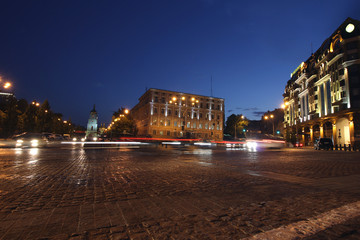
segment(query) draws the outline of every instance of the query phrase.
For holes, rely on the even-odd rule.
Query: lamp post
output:
[[[275,136],[275,132],[274,121],[274,115],[272,114],[269,116],[264,116],[264,119],[267,120],[270,118],[271,119],[272,119],[273,134],[273,136]]]

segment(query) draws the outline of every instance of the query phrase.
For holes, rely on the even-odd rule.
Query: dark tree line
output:
[[[51,110],[49,102],[46,100],[41,104],[34,101],[29,103],[24,99],[17,100],[15,97],[11,96],[5,99],[1,99],[0,104],[0,138],[7,138],[19,133],[28,132],[36,132],[40,133],[43,132],[63,134],[67,133],[72,134],[77,127],[71,123],[71,120],[63,121],[61,113],[56,113]]]

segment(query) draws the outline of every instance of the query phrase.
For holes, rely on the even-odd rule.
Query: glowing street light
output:
[[[128,108],[127,110],[126,108],[124,111],[125,114],[128,114],[129,112]]]
[[[10,88],[11,87],[11,83],[10,82],[6,82],[3,87],[6,89]]]
[[[274,120],[274,116],[272,113],[269,118],[269,116],[264,116],[264,119],[267,120],[271,118],[272,119],[273,131],[273,136],[275,136]]]

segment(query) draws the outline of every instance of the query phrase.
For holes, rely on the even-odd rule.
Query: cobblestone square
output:
[[[243,239],[339,239],[360,239],[360,152],[348,152],[317,151],[310,149],[288,149],[256,151],[196,148],[166,148],[161,146],[145,148],[92,148],[86,149],[69,147],[41,149],[0,149],[0,239]]]

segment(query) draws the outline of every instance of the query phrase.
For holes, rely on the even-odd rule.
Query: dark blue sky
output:
[[[213,82],[213,96],[225,98],[226,116],[232,113],[241,113],[252,119],[259,119],[259,113],[279,107],[282,102],[282,93],[292,71],[310,56],[312,43],[314,52],[323,43],[348,16],[360,20],[360,0],[294,1],[163,0],[83,1],[0,1],[0,75],[13,82],[16,97],[30,100],[36,99],[41,102],[48,99],[54,111],[63,113],[66,119],[70,117],[76,123],[85,126],[92,106],[96,104],[101,122],[110,123],[112,112],[123,106],[130,108],[134,106],[146,88],[158,88],[210,96],[210,80],[212,74]]]

